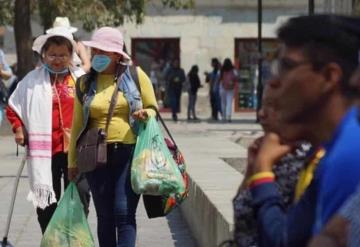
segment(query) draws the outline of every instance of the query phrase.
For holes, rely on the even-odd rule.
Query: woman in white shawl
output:
[[[56,202],[61,198],[61,178],[64,179],[64,188],[68,184],[67,167],[67,147],[72,119],[75,87],[76,79],[85,73],[80,69],[71,65],[76,45],[70,32],[64,28],[59,28],[50,34],[41,35],[34,41],[33,50],[40,53],[43,65],[29,72],[18,85],[9,100],[9,105],[7,109],[7,116],[12,125],[16,143],[27,147],[27,163],[30,185],[30,192],[27,199],[32,201],[37,210],[38,219],[43,234],[57,206]]]

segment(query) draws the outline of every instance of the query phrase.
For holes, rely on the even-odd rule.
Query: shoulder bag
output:
[[[106,143],[108,128],[113,115],[115,106],[117,102],[118,94],[118,87],[121,80],[120,78],[118,81],[117,76],[115,78],[116,84],[111,100],[108,113],[106,122],[105,129],[95,127],[90,129],[87,128],[80,136],[77,141],[76,146],[76,150],[77,158],[76,163],[79,170],[81,173],[93,171],[97,167],[105,166],[107,162],[107,141]]]

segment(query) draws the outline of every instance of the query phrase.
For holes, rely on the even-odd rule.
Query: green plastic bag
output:
[[[133,158],[131,169],[131,181],[134,192],[138,194],[153,195],[169,195],[173,193],[178,193],[180,194],[185,192],[185,185],[181,174],[164,140],[164,138],[157,122],[154,117],[150,117],[146,123],[141,122],[139,128],[139,132]]]
[[[73,182],[70,182],[52,217],[41,241],[41,247],[91,247],[95,246],[94,240],[90,230],[76,186]]]

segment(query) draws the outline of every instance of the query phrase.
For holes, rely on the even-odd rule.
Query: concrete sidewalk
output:
[[[226,158],[244,160],[246,156],[246,148],[237,144],[244,140],[248,143],[261,132],[259,125],[254,124],[255,117],[254,113],[234,113],[232,123],[226,123],[210,121],[204,115],[198,114],[202,121],[190,122],[184,120],[184,114],[180,115],[177,123],[172,123],[170,113],[164,113],[163,116],[180,149],[184,154],[191,180],[191,190],[189,198],[185,201],[180,210],[176,210],[165,218],[148,220],[142,204],[139,205],[137,218],[138,224],[138,233],[137,246],[151,247],[162,246],[192,247],[197,245],[207,247],[216,246],[223,240],[230,238],[233,227],[232,199],[243,177],[241,173],[225,162]],[[9,240],[16,246],[39,246],[41,235],[37,221],[35,211],[30,203],[25,200],[28,190],[28,181],[24,170],[20,185],[12,224],[10,229]],[[1,127],[0,135],[0,234],[3,234],[10,201],[10,196],[13,186],[14,176],[20,163],[20,157],[15,157],[16,147],[11,136],[5,134],[9,132]],[[93,206],[90,207],[89,223],[95,238],[96,224],[96,219]]]
[[[237,190],[243,179],[243,175],[235,167],[245,167],[247,154],[246,146],[262,133],[259,125],[255,123],[255,113],[237,113],[233,115],[231,123],[216,122],[204,119],[200,122],[194,122],[180,121],[176,123],[167,120],[168,126],[173,132],[178,145],[183,153],[188,167],[188,171],[190,178],[190,196],[181,206],[182,214],[186,221],[196,241],[199,246],[216,247],[225,240],[233,239],[234,222],[232,202]],[[230,164],[224,161],[235,160],[238,164]]]

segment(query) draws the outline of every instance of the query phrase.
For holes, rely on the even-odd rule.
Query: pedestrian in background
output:
[[[5,84],[5,80],[9,80],[12,76],[13,74],[11,69],[7,62],[6,62],[4,53],[2,49],[0,49],[0,126],[1,126],[4,116],[4,108],[5,108],[7,104],[8,94],[8,90]]]
[[[223,121],[231,122],[232,110],[232,106],[233,102],[234,92],[237,87],[237,83],[238,81],[237,77],[237,73],[230,59],[226,58],[223,63],[221,70],[220,77],[220,91],[221,105],[222,117]]]
[[[187,120],[198,120],[196,114],[195,105],[196,107],[197,94],[198,90],[201,86],[200,78],[199,77],[198,73],[199,69],[197,65],[193,65],[191,69],[188,74],[188,78],[189,86],[188,92],[189,96],[188,103]]]
[[[78,38],[74,35],[78,30],[78,28],[71,26],[68,17],[56,17],[53,24],[53,27],[45,31],[49,34],[55,32],[57,28],[64,28],[66,29],[73,34],[73,37],[76,43],[76,51],[75,49],[76,54],[73,61],[74,65],[81,67],[85,72],[89,72],[91,65],[90,58],[86,49],[86,48]]]
[[[102,247],[125,246],[135,246],[136,238],[136,220],[135,215],[140,195],[135,194],[131,186],[130,177],[131,163],[136,142],[136,121],[146,121],[148,117],[156,114],[152,107],[157,107],[154,91],[150,80],[140,67],[136,68],[138,78],[139,88],[131,75],[130,68],[131,60],[129,56],[124,50],[124,41],[122,33],[117,29],[109,27],[103,27],[95,31],[90,41],[84,41],[85,45],[90,47],[92,56],[90,72],[78,81],[78,87],[84,96],[77,97],[75,101],[74,118],[69,153],[69,178],[73,180],[78,172],[76,160],[76,137],[81,136],[84,130],[95,127],[105,129],[106,121],[113,92],[119,90],[118,97],[106,136],[107,148],[107,164],[85,173],[94,201],[98,222],[97,228],[99,244]],[[120,80],[118,89],[116,87],[117,80]]]
[[[221,109],[220,88],[220,73],[221,65],[218,59],[216,58],[212,58],[211,61],[211,65],[213,69],[210,73],[205,72],[206,78],[206,82],[210,83],[209,84],[209,94],[211,110],[211,116],[212,120],[218,120],[219,118],[219,114],[221,114]]]
[[[172,118],[175,122],[178,120],[177,113],[180,112],[181,99],[181,95],[183,86],[184,81],[185,82],[186,78],[184,70],[180,67],[180,64],[178,59],[174,59],[176,60],[173,60],[171,66],[168,70],[167,74],[166,75],[166,80],[168,83],[170,102],[171,102]]]
[[[34,41],[33,50],[40,54],[43,65],[29,72],[19,83],[10,97],[7,109],[7,116],[12,126],[17,144],[26,146],[28,154],[27,159],[30,188],[28,199],[32,201],[36,209],[42,233],[44,233],[49,222],[57,206],[57,202],[61,196],[61,180],[63,179],[64,190],[68,183],[67,172],[67,154],[69,138],[69,131],[72,121],[75,81],[84,73],[82,69],[71,65],[76,46],[71,33],[64,29],[58,29],[57,32],[40,36]]]

